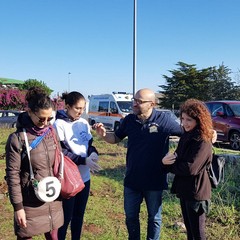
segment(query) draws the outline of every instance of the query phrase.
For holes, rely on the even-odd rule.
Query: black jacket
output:
[[[189,132],[185,132],[180,139],[178,146],[176,150],[177,155],[177,159],[175,163],[170,167],[170,171],[175,174],[172,186],[171,192],[177,194],[177,196],[182,198],[186,200],[195,200],[199,201],[211,199],[211,186],[208,174],[206,170],[207,165],[211,162],[212,158],[212,145],[210,142],[206,142],[201,139],[199,129],[195,129]]]

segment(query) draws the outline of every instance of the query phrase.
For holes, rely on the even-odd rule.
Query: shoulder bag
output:
[[[82,191],[85,186],[85,185],[80,174],[78,167],[70,158],[64,155],[60,149],[59,149],[57,140],[55,135],[53,132],[53,136],[56,146],[56,150],[54,168],[53,170],[54,174],[59,180],[61,184],[61,195],[62,197],[67,199],[74,196],[81,191]]]
[[[213,152],[212,159],[212,160],[207,169],[207,170],[211,184],[212,188],[217,188],[220,183],[224,182],[224,173],[225,157],[223,156],[218,155],[214,153]]]

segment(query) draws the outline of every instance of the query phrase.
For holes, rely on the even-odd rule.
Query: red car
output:
[[[219,101],[212,101],[206,102],[206,104],[211,114],[213,122],[214,129],[217,131],[217,140],[225,142],[229,142],[232,149],[236,150],[240,150],[240,101],[228,100],[223,100]]]

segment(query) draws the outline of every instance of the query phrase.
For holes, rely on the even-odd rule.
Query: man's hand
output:
[[[104,137],[106,136],[106,130],[103,124],[101,123],[95,123],[92,127],[92,129],[96,130],[96,132],[99,136]]]
[[[107,131],[103,124],[101,123],[95,123],[92,127],[92,129],[96,130],[97,135],[98,135],[105,141],[111,144],[113,144],[117,143],[121,141],[122,140],[118,138],[113,131],[108,131],[107,133]]]

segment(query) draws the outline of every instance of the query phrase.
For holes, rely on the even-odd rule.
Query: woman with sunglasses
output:
[[[54,201],[40,201],[34,191],[34,183],[38,184],[41,179],[53,176],[53,168],[55,157],[55,153],[56,147],[53,136],[56,132],[50,126],[50,122],[53,118],[52,113],[53,108],[51,99],[42,89],[34,87],[29,89],[26,95],[26,100],[28,104],[28,110],[19,115],[17,123],[17,130],[9,136],[6,146],[6,178],[8,186],[10,199],[12,205],[14,209],[14,229],[18,240],[26,239],[30,240],[33,236],[43,234],[47,240],[58,240],[57,232],[59,227],[63,225],[63,213],[61,197],[57,194]],[[46,183],[46,194],[54,194],[56,189],[54,185]],[[35,146],[31,146],[35,139],[42,139]],[[28,148],[28,142],[31,148]],[[34,176],[34,182],[32,177],[30,176]]]

